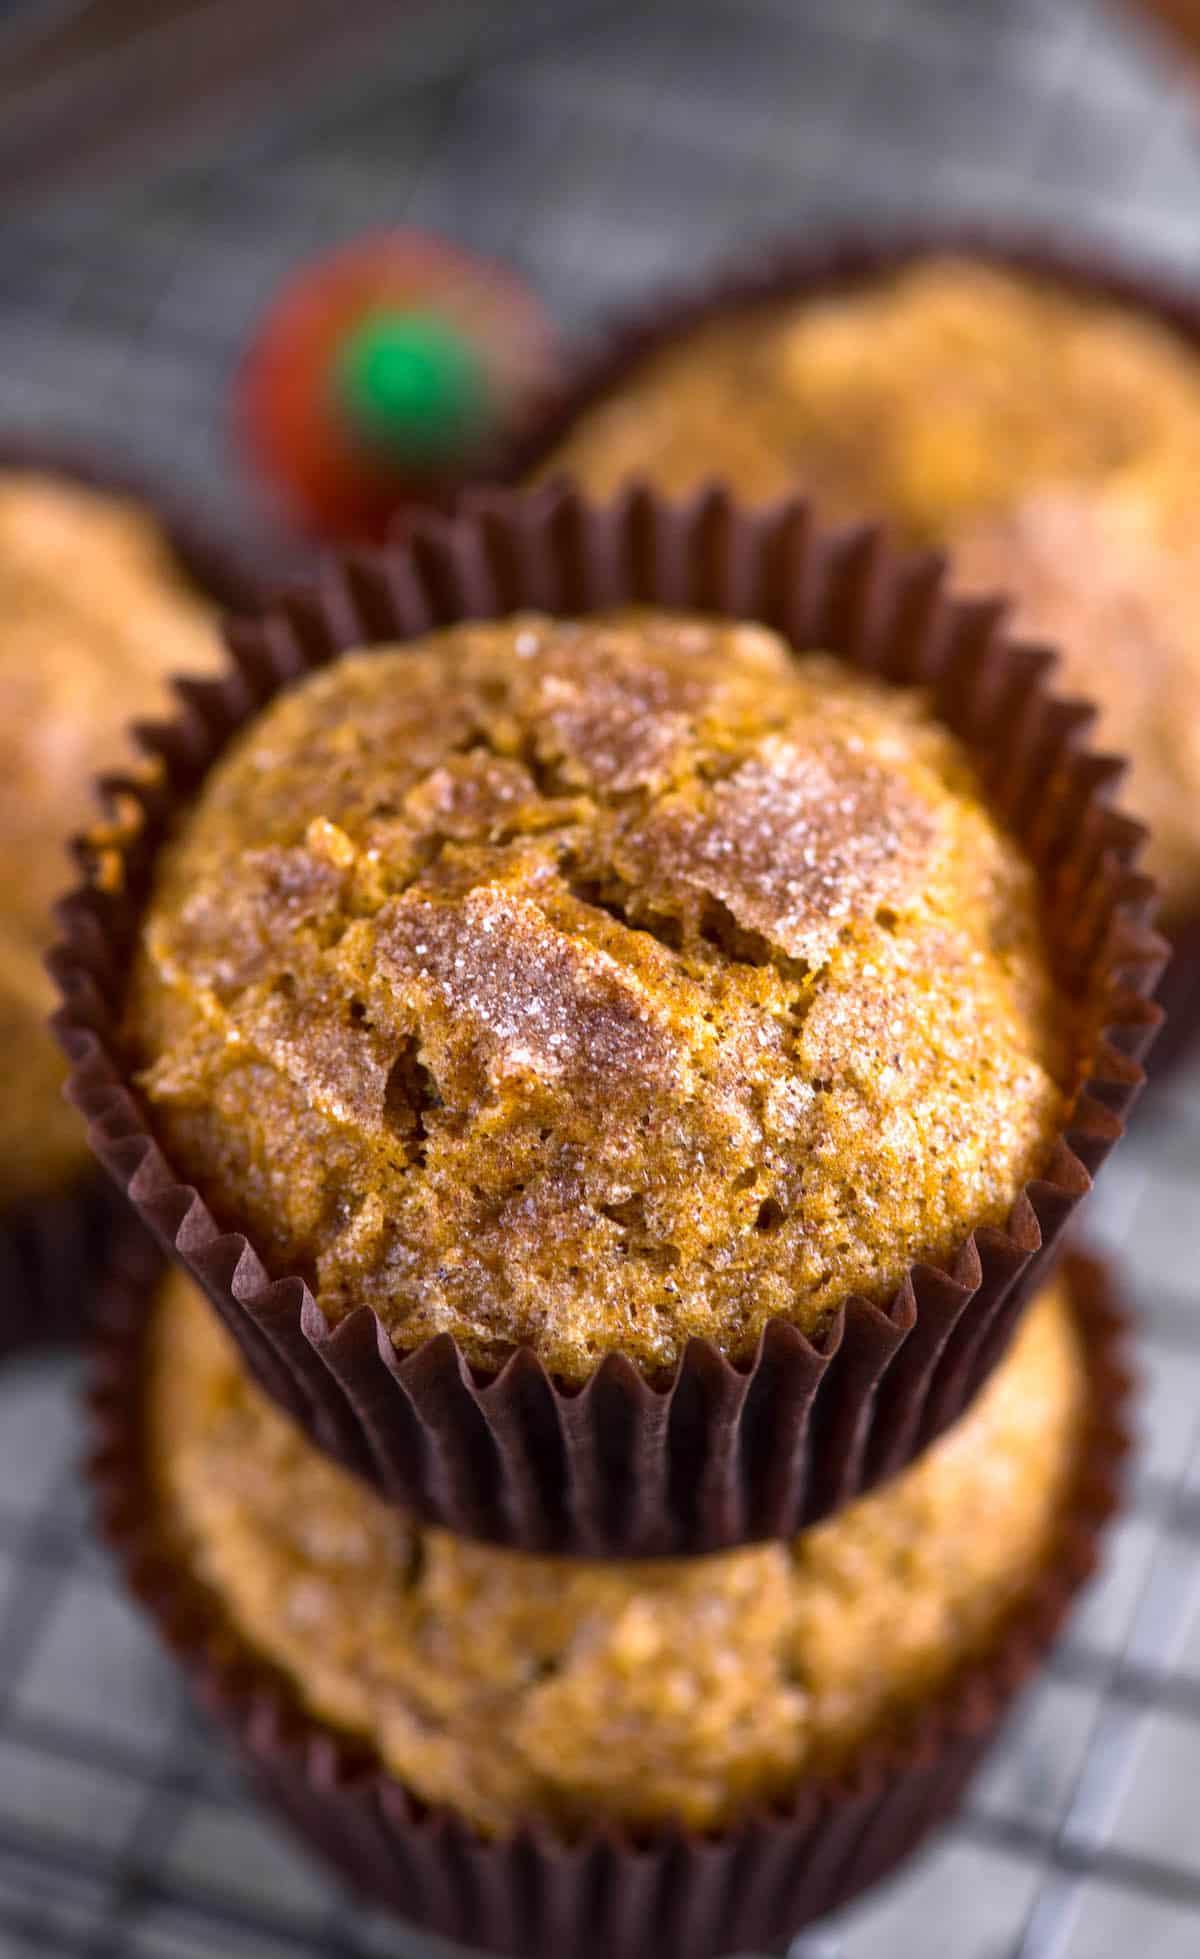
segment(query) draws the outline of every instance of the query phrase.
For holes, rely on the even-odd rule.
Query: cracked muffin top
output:
[[[1044,1569],[1080,1466],[1088,1394],[1078,1332],[1065,1292],[1053,1287],[1029,1308],[1010,1352],[963,1420],[895,1481],[795,1540],[704,1557],[630,1564],[535,1557],[470,1543],[442,1530],[421,1530],[318,1453],[246,1377],[235,1350],[197,1293],[177,1274],[168,1281],[150,1331],[144,1426],[161,1521],[178,1561],[215,1596],[220,1620],[284,1673],[312,1712],[375,1746],[388,1768],[426,1801],[451,1805],[486,1833],[501,1835],[530,1814],[567,1829],[599,1819],[719,1828],[747,1804],[785,1796],[804,1775],[836,1772],[862,1740],[880,1740],[986,1648]]]
[[[0,723],[0,844],[3,850],[3,901],[0,905],[0,1056],[6,1091],[0,1106],[0,1202],[17,1201],[68,1180],[87,1160],[82,1123],[62,1099],[63,1061],[45,1025],[54,997],[41,960],[53,934],[52,905],[72,881],[65,840],[94,819],[93,778],[131,758],[126,723],[168,711],[167,677],[176,672],[213,671],[221,655],[209,608],[182,575],[170,548],[148,512],[131,500],[27,471],[0,474],[0,556],[4,705]]]
[[[160,860],[128,998],[127,1035],[159,1139],[224,1224],[248,1230],[275,1271],[303,1271],[330,1321],[370,1305],[400,1350],[449,1331],[473,1365],[494,1369],[524,1342],[566,1383],[580,1382],[611,1351],[661,1377],[694,1334],[745,1362],[773,1315],[813,1333],[853,1291],[886,1300],[912,1260],[950,1255],[974,1226],[1003,1224],[1022,1183],[1043,1168],[1077,1064],[1069,1010],[1048,970],[1033,867],[987,812],[966,753],[917,693],[883,686],[818,653],[795,659],[778,636],[755,625],[647,611],[569,621],[530,615],[450,628],[408,645],[352,652],[276,698],[220,759]]]

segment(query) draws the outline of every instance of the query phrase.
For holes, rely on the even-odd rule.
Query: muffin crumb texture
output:
[[[631,1565],[553,1560],[479,1546],[437,1530],[421,1531],[314,1450],[244,1377],[226,1337],[187,1282],[175,1276],[152,1329],[148,1424],[158,1501],[174,1553],[215,1599],[219,1619],[287,1678],[312,1713],[374,1746],[387,1768],[425,1802],[450,1805],[486,1834],[502,1836],[531,1815],[568,1832],[599,1822],[720,1828],[752,1804],[784,1799],[804,1776],[839,1772],[859,1745],[903,1729],[961,1667],[982,1656],[1050,1559],[1077,1467],[1086,1394],[1077,1340],[1065,1297],[1049,1292],[1029,1310],[1014,1348],[968,1415],[900,1479],[795,1541],[700,1558]]]
[[[127,1030],[156,1126],[177,1168],[201,1188],[219,1218],[250,1230],[276,1271],[302,1270],[331,1321],[369,1304],[402,1350],[445,1331],[484,1369],[527,1342],[568,1383],[616,1349],[661,1376],[697,1334],[744,1362],[773,1315],[813,1331],[855,1289],[885,1299],[914,1258],[948,1256],[976,1224],[1002,1225],[1023,1182],[1042,1167],[1071,1079],[1069,1016],[1047,970],[1033,869],[985,810],[966,754],[915,693],[886,688],[819,654],[797,659],[765,628],[647,611],[571,622],[527,615],[346,656],[277,699],[219,762],[160,865],[131,993]]]
[[[152,717],[168,710],[167,677],[178,672],[214,671],[221,652],[208,607],[187,584],[153,519],[133,501],[36,473],[0,470],[0,601],[4,608],[4,712],[0,719],[0,834],[4,841],[3,915],[0,919],[0,1044],[5,1092],[0,1104],[0,1203],[19,1202],[67,1184],[88,1162],[82,1123],[62,1098],[64,1062],[46,1026],[54,995],[41,961],[53,935],[52,906],[72,882],[65,840],[97,819],[92,784],[97,773],[133,761],[125,726],[134,717]]]

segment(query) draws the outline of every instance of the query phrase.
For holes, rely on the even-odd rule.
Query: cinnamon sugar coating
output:
[[[530,1557],[419,1528],[320,1455],[247,1379],[227,1338],[187,1281],[173,1276],[153,1324],[144,1412],[160,1517],[185,1572],[208,1588],[224,1627],[284,1674],[312,1713],[374,1746],[388,1768],[426,1802],[450,1804],[486,1834],[503,1835],[530,1815],[568,1832],[600,1821],[719,1829],[749,1804],[787,1798],[804,1776],[837,1772],[864,1741],[881,1741],[987,1647],[1045,1568],[1078,1470],[1087,1388],[1068,1300],[1051,1290],[1030,1308],[1012,1351],[960,1423],[896,1481],[796,1540],[705,1557],[632,1564]]]
[[[579,1382],[612,1350],[661,1377],[693,1334],[744,1361],[776,1314],[811,1332],[855,1289],[884,1300],[915,1257],[946,1257],[976,1224],[1003,1224],[1023,1182],[1043,1167],[1072,1071],[1070,1015],[1047,970],[1033,869],[984,808],[967,756],[917,695],[883,687],[818,654],[797,660],[764,628],[644,611],[572,622],[529,615],[346,656],[274,701],[217,765],[161,862],[131,986],[127,1032],[156,1127],[178,1170],[198,1184],[220,1219],[249,1230],[276,1271],[303,1270],[330,1320],[369,1304],[401,1350],[448,1330],[473,1364],[494,1368],[525,1342],[566,1382]]]

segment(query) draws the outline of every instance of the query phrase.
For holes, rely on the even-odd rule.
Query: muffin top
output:
[[[720,476],[748,499],[772,497],[802,485],[826,511],[858,517],[883,513],[913,541],[938,543],[965,517],[1006,508],[1035,485],[1071,485],[1130,493],[1192,530],[1200,451],[1200,361],[1181,337],[1141,312],[979,261],[933,257],[879,280],[822,298],[764,303],[703,324],[640,363],[614,390],[582,413],[537,475],[573,474],[592,493],[609,493],[633,473],[678,493]]]
[[[528,615],[348,655],[276,699],[220,760],[161,860],[132,982],[126,1026],[141,1084],[176,1168],[199,1185],[219,1218],[250,1230],[275,1269],[304,1271],[331,1319],[369,1304],[402,1350],[448,1330],[474,1364],[493,1368],[525,1342],[565,1381],[578,1381],[613,1350],[660,1374],[695,1334],[744,1361],[774,1314],[813,1330],[854,1290],[886,1298],[914,1258],[950,1253],[976,1224],[1002,1224],[1023,1182],[1043,1166],[1072,1067],[1066,1010],[1046,966],[1033,868],[985,809],[966,753],[915,693],[888,688],[818,654],[795,660],[765,628],[639,611],[569,622]]]
[[[437,1530],[422,1531],[318,1454],[246,1378],[223,1331],[186,1281],[175,1276],[153,1322],[148,1414],[151,1464],[163,1518],[179,1558],[217,1597],[222,1618],[288,1678],[312,1712],[375,1746],[387,1767],[427,1802],[451,1805],[485,1833],[500,1835],[531,1813],[567,1830],[599,1820],[718,1828],[749,1803],[786,1795],[802,1776],[838,1770],[859,1742],[887,1734],[987,1646],[1048,1559],[1078,1461],[1086,1391],[1072,1316],[1057,1290],[1032,1306],[1012,1351],[966,1417],[895,1482],[795,1541],[699,1558],[632,1564],[547,1559],[480,1546]]]
[[[124,730],[129,719],[164,713],[170,704],[164,680],[172,673],[215,669],[220,651],[208,608],[188,584],[150,515],[128,500],[36,474],[0,472],[0,605],[3,609],[3,713],[0,717],[0,837],[4,868],[0,907],[0,1046],[7,1090],[0,1113],[0,1203],[24,1196],[69,1174],[86,1156],[78,1117],[61,1101],[62,1061],[45,1027],[53,995],[40,961],[52,935],[51,906],[72,880],[64,841],[95,818],[92,778],[131,756]]]

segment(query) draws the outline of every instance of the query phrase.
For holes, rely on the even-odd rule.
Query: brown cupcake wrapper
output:
[[[1146,923],[1153,888],[1131,868],[1143,833],[1104,802],[1115,765],[1081,748],[1088,712],[1045,691],[1046,654],[1002,639],[993,608],[948,599],[937,560],[898,555],[871,526],[824,533],[798,502],[750,517],[719,496],[672,507],[643,492],[598,509],[562,492],[475,494],[456,521],[413,517],[404,545],[326,563],[319,587],[231,634],[236,671],[224,682],[186,689],[180,719],[146,738],[162,766],[152,785],[128,783],[125,836],[61,911],[66,940],[53,961],[66,1000],[57,1027],[74,1063],[70,1092],[88,1120],[91,1145],[151,1229],[201,1283],[262,1383],[324,1448],[424,1521],[515,1548],[622,1557],[703,1552],[798,1531],[901,1468],[964,1410],[997,1361],[1064,1224],[1116,1139],[1143,1078],[1138,1060],[1159,1018],[1147,1000],[1165,950]],[[885,1307],[851,1297],[816,1339],[772,1320],[751,1363],[735,1368],[708,1342],[691,1340],[667,1385],[651,1385],[624,1355],[608,1355],[581,1390],[565,1390],[524,1347],[494,1377],[472,1372],[449,1334],[400,1354],[366,1306],[332,1327],[300,1278],[273,1280],[244,1234],[225,1231],[164,1157],[129,1078],[118,1035],[123,987],[158,843],[228,738],[282,684],[352,645],[400,639],[457,619],[503,615],[525,605],[578,613],[628,601],[649,601],[765,620],[800,646],[825,645],[860,667],[929,686],[944,716],[969,742],[997,804],[1039,863],[1065,984],[1084,994],[1101,1034],[1066,1130],[1048,1146],[1046,1172],[1020,1193],[1005,1229],[977,1229],[943,1269],[916,1264]]]
[[[95,1313],[98,1279],[106,1270],[116,1226],[129,1212],[85,1158],[79,1177],[65,1188],[0,1210],[0,1360],[21,1350],[76,1341],[90,1326]],[[9,470],[32,470],[140,501],[158,522],[186,577],[223,609],[243,612],[262,600],[266,580],[242,551],[199,511],[119,463],[111,468],[99,455],[0,430],[0,474]]]
[[[1123,1354],[1129,1326],[1102,1266],[1074,1253],[1062,1268],[1079,1321],[1089,1378],[1090,1410],[1077,1470],[1051,1554],[980,1659],[964,1667],[902,1727],[861,1750],[839,1777],[806,1780],[786,1799],[710,1836],[667,1827],[632,1838],[615,1825],[597,1826],[567,1844],[543,1822],[517,1818],[510,1839],[487,1841],[448,1810],[427,1808],[384,1768],[373,1752],[305,1711],[286,1681],[257,1658],[223,1616],[220,1602],[180,1565],[160,1521],[147,1472],[137,1381],[154,1267],[142,1242],[113,1282],[92,1382],[90,1477],[103,1530],[138,1595],[200,1696],[227,1731],[252,1779],[313,1850],[366,1893],[412,1922],[474,1948],[538,1959],[709,1959],[734,1952],[780,1950],[803,1926],[868,1888],[950,1814],[1013,1699],[1045,1657],[1079,1588],[1096,1566],[1099,1534],[1117,1506],[1131,1383]]]

